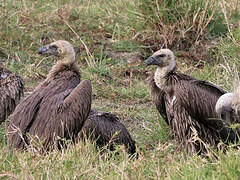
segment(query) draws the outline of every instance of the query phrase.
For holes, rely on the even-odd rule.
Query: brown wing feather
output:
[[[52,120],[49,125],[45,124],[46,127],[49,127],[49,129],[53,129],[55,131],[47,131],[43,130],[39,134],[44,137],[48,137],[43,145],[48,148],[49,147],[53,145],[52,143],[57,139],[62,139],[62,138],[75,140],[75,138],[79,132],[82,128],[89,114],[91,107],[92,86],[89,80],[83,80],[77,87],[72,90],[68,90],[61,94],[61,98],[59,97],[62,101],[57,107],[55,120],[54,121]]]
[[[71,116],[73,114],[71,113],[77,114],[79,114],[75,116],[79,117],[81,122],[77,122],[77,124],[81,126],[85,123],[84,122],[88,116],[91,108],[91,104],[92,88],[91,82],[88,80],[83,80],[65,99],[63,103],[63,106],[67,109],[71,108],[71,112],[67,112],[70,113],[65,115],[69,116],[67,115]]]
[[[152,77],[151,93],[155,99],[155,103],[160,113],[163,117],[168,123],[176,138],[187,148],[189,152],[199,152],[204,149],[202,142],[212,144],[210,145],[215,145],[222,139],[227,141],[228,140],[232,142],[237,139],[236,135],[231,129],[227,128],[223,122],[217,119],[217,115],[215,111],[215,105],[219,97],[226,92],[220,88],[210,83],[203,81],[198,80],[190,76],[173,71],[169,73],[166,77],[166,81],[164,89],[158,89]],[[200,141],[196,139],[196,137],[200,138]]]
[[[68,139],[77,134],[81,130],[82,126],[90,111],[91,99],[91,83],[88,81],[83,81],[80,83],[79,75],[69,70],[65,70],[51,79],[46,79],[32,94],[19,104],[12,116],[12,120],[9,125],[8,130],[8,139],[10,146],[21,149],[25,147],[25,143],[29,144],[29,139],[25,136],[28,134],[33,135],[37,135],[43,143],[46,150],[55,143],[55,139],[59,137]],[[19,129],[20,132],[14,132],[14,129]]]
[[[203,81],[197,80],[186,75],[176,74],[168,78],[168,83],[171,84],[167,89],[167,96],[165,96],[165,102],[172,103],[176,100],[176,105],[172,107],[173,111],[170,110],[170,107],[167,108],[167,113],[172,112],[168,117],[172,116],[176,118],[175,123],[179,123],[181,120],[179,116],[185,111],[186,115],[185,116],[186,121],[189,121],[189,123],[185,122],[187,124],[192,127],[196,127],[197,131],[204,140],[211,143],[211,136],[215,143],[220,139],[233,142],[237,138],[233,131],[226,127],[223,121],[217,119],[217,115],[215,111],[215,105],[219,97],[225,93],[225,91],[218,87],[210,83]],[[190,125],[194,122],[194,126]],[[174,108],[179,108],[178,110]]]
[[[217,145],[219,141],[219,137],[217,132],[212,130],[211,128],[207,128],[204,123],[199,123],[198,120],[191,116],[186,109],[181,106],[181,100],[177,98],[176,97],[175,101],[171,101],[171,99],[166,98],[166,101],[167,113],[170,127],[173,133],[175,138],[180,141],[180,145],[186,148],[187,152],[191,154],[196,153],[200,153],[206,151],[205,144],[206,143],[213,145]]]
[[[190,81],[181,80],[180,83],[176,83],[174,89],[175,93],[174,95],[181,100],[181,104],[187,111],[192,117],[196,118],[199,122],[203,123],[207,126],[211,126],[213,128],[220,129],[224,126],[223,125],[221,121],[217,120],[217,115],[215,111],[215,105],[220,96],[227,92],[214,85],[210,83],[204,81],[200,81],[196,80]]]
[[[0,124],[5,121],[5,120],[14,110],[17,105],[20,101],[21,97],[23,97],[24,93],[24,84],[23,79],[19,76],[16,75],[10,71],[4,68],[1,68],[0,66]]]
[[[30,96],[22,101],[16,108],[12,116],[12,119],[8,127],[8,142],[11,147],[17,147],[21,149],[24,148],[25,143],[29,144],[28,143],[26,137],[25,139],[25,134],[30,131],[28,130],[30,129],[33,122],[38,111],[41,103],[42,98],[36,95],[34,96]],[[30,98],[34,99],[34,101],[29,101]],[[23,107],[27,107],[25,108],[23,110]]]
[[[79,132],[79,138],[83,138],[85,134],[87,137],[91,137],[91,139],[96,140],[97,145],[101,147],[107,145],[109,145],[111,150],[114,150],[114,144],[124,144],[126,148],[130,154],[134,154],[136,151],[135,141],[132,138],[126,127],[121,123],[118,117],[113,114],[105,112],[93,110],[91,110],[90,114],[83,127],[82,131]]]

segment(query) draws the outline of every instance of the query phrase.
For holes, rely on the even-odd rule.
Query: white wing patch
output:
[[[170,105],[172,107],[175,100],[176,100],[176,97],[175,94],[171,100]]]

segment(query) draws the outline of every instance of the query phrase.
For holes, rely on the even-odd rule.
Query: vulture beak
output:
[[[153,56],[149,56],[151,57],[147,58],[146,62],[146,66],[154,65],[158,65],[158,60]]]
[[[47,46],[43,46],[39,48],[37,52],[39,54],[44,54],[48,53],[49,47]]]
[[[58,56],[57,46],[56,48],[56,46],[52,46],[46,45],[47,46],[43,46],[38,49],[37,53],[40,55],[45,54]]]

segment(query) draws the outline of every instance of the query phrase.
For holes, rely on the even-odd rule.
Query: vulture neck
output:
[[[70,66],[75,63],[75,53],[69,53],[67,54],[66,54],[62,57],[59,58],[58,63],[63,63],[67,65],[69,64]]]
[[[174,70],[176,66],[175,63],[174,59],[172,59],[172,60],[168,66],[162,67],[158,67],[155,72],[154,76],[154,80],[157,86],[161,89],[163,88],[166,81],[166,77],[168,74],[169,73]]]
[[[60,73],[64,71],[72,71],[78,74],[79,78],[80,77],[80,73],[79,69],[75,63],[75,58],[70,58],[72,59],[65,57],[63,58],[58,60],[57,62],[58,63],[54,65],[51,70],[47,77],[48,79],[51,78],[55,77],[56,76]]]

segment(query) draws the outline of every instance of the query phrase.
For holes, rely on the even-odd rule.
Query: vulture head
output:
[[[44,54],[57,56],[60,59],[65,62],[66,61],[68,63],[74,63],[75,61],[75,53],[74,49],[71,44],[67,41],[63,40],[59,40],[54,42],[53,42],[45,46],[40,47],[38,50],[38,54]]]
[[[174,55],[172,51],[168,49],[161,49],[157,51],[151,56],[146,60],[146,64],[147,66],[154,65],[155,65],[161,68],[168,67],[169,71],[170,70],[174,69],[175,65]]]
[[[233,122],[234,110],[232,106],[233,94],[234,93],[225,93],[227,94],[222,95],[218,100],[215,106],[215,108],[218,118],[224,120],[226,123],[231,124],[232,120]]]
[[[157,51],[151,56],[146,60],[146,66],[154,65],[158,67],[157,68],[154,74],[154,81],[156,84],[160,89],[164,86],[165,80],[166,75],[170,72],[174,70],[176,66],[173,52],[171,50],[167,49],[161,49]]]
[[[239,99],[240,91],[240,87],[235,90],[235,91],[231,93],[227,93],[221,96],[218,100],[215,106],[215,110],[219,118],[230,124],[235,123],[240,123],[240,104]]]

